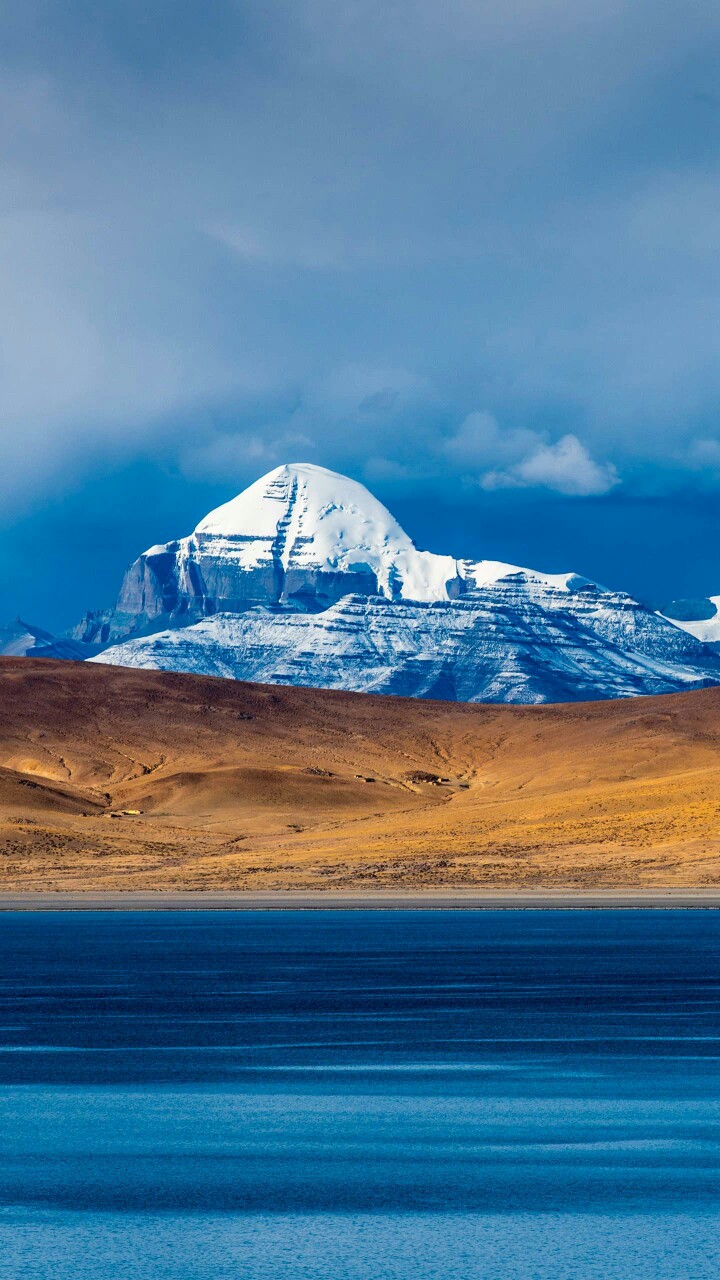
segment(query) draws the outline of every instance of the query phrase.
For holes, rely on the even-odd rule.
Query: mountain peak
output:
[[[447,598],[447,583],[458,576],[455,559],[419,551],[385,506],[358,481],[308,462],[280,465],[255,482],[235,498],[208,514],[196,527],[193,537],[201,547],[212,543],[216,553],[240,563],[247,570],[269,565],[283,578],[290,574],[357,575],[367,583],[366,592],[425,601]]]
[[[196,527],[195,533],[229,537],[275,537],[280,523],[295,518],[303,528],[297,532],[301,536],[314,536],[321,526],[330,527],[337,538],[343,525],[345,543],[354,534],[366,543],[371,538],[390,536],[406,545],[411,545],[411,541],[384,506],[358,481],[312,463],[292,463],[278,466],[250,485],[237,496],[208,514]],[[337,517],[342,511],[343,519]]]
[[[125,576],[116,608],[105,615],[89,615],[73,633],[73,639],[99,644],[156,629],[162,619],[183,627],[201,617],[223,612],[242,613],[257,606],[313,613],[324,611],[348,595],[427,605],[444,604],[506,578],[521,576],[534,590],[546,587],[565,594],[590,585],[572,575],[546,575],[495,561],[473,561],[419,550],[385,506],[360,482],[313,463],[297,462],[277,466],[234,498],[206,515],[189,536],[151,547],[131,565]]]

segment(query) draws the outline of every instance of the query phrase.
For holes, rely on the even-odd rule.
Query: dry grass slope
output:
[[[4,658],[0,662],[0,889],[370,889],[475,886],[481,888],[637,888],[720,885],[720,689],[635,701],[529,708],[450,704],[252,685],[189,676]]]

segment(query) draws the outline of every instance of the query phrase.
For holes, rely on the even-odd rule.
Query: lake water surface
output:
[[[11,913],[0,915],[0,1276],[28,1280],[382,1280],[702,1280],[720,1275],[720,911],[510,911]]]

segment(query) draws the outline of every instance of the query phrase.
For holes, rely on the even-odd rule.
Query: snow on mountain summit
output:
[[[457,563],[452,557],[420,552],[387,509],[360,483],[312,463],[281,465],[251,485],[238,496],[209,514],[197,525],[193,536],[201,546],[213,540],[214,550],[248,570],[273,562],[287,574],[291,569],[339,573],[373,574],[378,593],[426,602],[448,598],[447,583],[458,577]]]
[[[353,541],[371,543],[390,539],[399,544],[410,544],[410,540],[388,511],[361,483],[315,464],[297,463],[278,466],[256,481],[237,496],[211,512],[196,526],[195,533],[232,537],[275,538],[280,523],[294,518],[296,535],[313,538],[325,527],[325,537],[340,545]]]
[[[588,581],[574,574],[547,575],[504,562],[459,560],[449,555],[420,551],[384,505],[359,482],[316,464],[297,463],[281,465],[245,489],[241,494],[207,515],[196,527],[193,537],[201,543],[212,543],[215,550],[246,569],[256,568],[271,558],[285,570],[319,570],[326,573],[370,573],[376,578],[376,594],[421,603],[443,602],[458,596],[465,588],[489,584],[512,574],[522,573],[537,581],[563,589]]]

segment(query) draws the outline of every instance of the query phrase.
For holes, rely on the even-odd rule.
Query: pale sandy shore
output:
[[[720,892],[716,889],[647,890],[555,891],[481,892],[469,889],[448,891],[317,892],[313,891],[201,892],[132,891],[128,892],[32,892],[0,893],[0,911],[124,911],[315,910],[472,909],[720,909]]]

